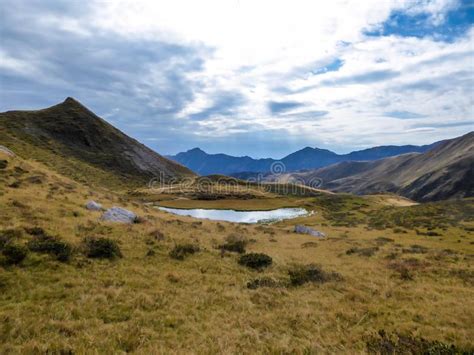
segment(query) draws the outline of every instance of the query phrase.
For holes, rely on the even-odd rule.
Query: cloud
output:
[[[237,92],[220,92],[216,98],[214,98],[212,105],[199,112],[191,114],[189,117],[193,120],[204,120],[211,117],[216,116],[229,116],[235,113],[235,109],[242,105],[244,101],[243,95]]]
[[[269,103],[268,101],[268,107],[272,114],[276,115],[281,113],[286,112],[299,107],[304,106],[304,104],[299,102],[295,102],[291,101],[283,102],[270,101]]]
[[[471,130],[474,126],[474,124],[472,120],[470,121],[450,122],[435,123],[433,122],[424,125],[422,124],[417,124],[410,126],[413,128],[433,128],[431,129],[437,128],[441,128],[462,127],[470,127]]]
[[[427,117],[424,115],[412,112],[406,111],[392,111],[390,112],[386,112],[385,111],[384,116],[396,118],[401,119],[411,119]]]
[[[75,97],[124,131],[163,153],[175,153],[193,146],[210,147],[216,151],[262,156],[287,153],[307,145],[348,151],[365,146],[384,144],[427,143],[465,133],[468,125],[435,126],[456,117],[463,122],[474,118],[472,90],[474,83],[472,63],[474,32],[465,1],[436,0],[319,2],[302,0],[299,4],[277,0],[271,4],[247,0],[195,1],[178,0],[170,2],[119,0],[113,1],[13,0],[0,3],[0,110],[44,107],[62,101],[67,95]],[[408,32],[418,26],[425,32],[413,35]],[[439,35],[441,30],[449,34],[446,38]],[[409,20],[422,21],[416,27]],[[417,131],[411,125],[424,125]]]
[[[375,71],[371,71],[364,73],[334,79],[330,79],[322,81],[322,85],[328,86],[339,85],[366,84],[375,83],[377,82],[388,80],[396,77],[400,75],[400,72],[395,71],[391,70],[379,70]]]

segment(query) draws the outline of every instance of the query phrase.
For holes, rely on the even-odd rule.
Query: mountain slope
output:
[[[254,159],[248,156],[240,157],[236,157],[224,154],[208,154],[199,148],[196,148],[180,153],[174,156],[167,156],[171,159],[180,163],[194,171],[202,175],[221,174],[228,175],[236,172],[245,171],[257,172],[262,171],[269,171],[272,163],[276,160],[272,159]]]
[[[177,179],[195,175],[189,169],[163,157],[147,147],[126,135],[96,115],[74,99],[68,97],[64,102],[46,109],[34,111],[12,111],[0,113],[0,129],[1,135],[0,144],[7,146],[18,154],[35,158],[72,177],[77,177],[86,182],[95,183],[100,182],[109,184],[111,182],[126,186],[145,184],[152,178],[163,180]]]
[[[359,194],[368,194],[382,192],[394,192],[418,201],[430,201],[474,196],[474,131],[461,137],[441,142],[431,150],[424,153],[411,153],[369,162],[345,162],[306,172],[268,176],[266,180],[283,182],[299,182],[312,186],[314,181],[323,180],[322,188],[326,188],[333,191],[348,192]]]
[[[178,154],[174,156],[167,156],[171,159],[180,163],[198,173],[202,175],[221,174],[240,176],[234,174],[243,173],[270,172],[273,163],[284,164],[286,171],[294,171],[319,168],[344,161],[369,161],[412,152],[424,152],[436,146],[440,141],[429,145],[419,146],[410,145],[400,146],[381,146],[353,152],[341,155],[325,149],[307,147],[292,153],[280,160],[270,158],[264,159],[254,159],[248,156],[242,157],[237,157],[224,154],[208,154],[199,148],[195,148]]]

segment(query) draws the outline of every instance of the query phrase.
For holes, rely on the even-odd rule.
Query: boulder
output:
[[[126,223],[130,224],[135,222],[137,218],[136,214],[132,212],[122,208],[114,206],[106,211],[104,213],[101,218],[101,220],[106,221],[122,223]]]
[[[0,145],[0,152],[1,152],[11,157],[15,157],[15,154],[9,149],[4,146]]]
[[[323,237],[327,236],[325,234],[321,232],[303,225],[296,225],[294,231],[295,233],[304,234],[308,234],[317,237]]]
[[[98,211],[103,209],[101,204],[94,201],[88,201],[85,207],[89,210]]]

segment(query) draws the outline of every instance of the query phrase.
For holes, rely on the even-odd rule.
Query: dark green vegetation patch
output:
[[[22,245],[8,244],[2,248],[2,252],[4,259],[4,263],[7,265],[16,265],[21,263],[26,257],[28,253],[28,249]]]
[[[370,336],[366,342],[367,350],[369,354],[414,354],[441,355],[474,354],[474,348],[468,349],[462,349],[455,346],[436,341],[428,340],[422,337],[414,337],[410,335],[394,334],[387,334],[384,330],[380,330],[377,335]]]
[[[198,245],[190,244],[178,244],[172,249],[169,255],[173,258],[178,260],[182,260],[189,255],[190,255],[194,254],[200,251],[200,247]]]
[[[308,265],[297,265],[290,269],[288,272],[290,279],[290,284],[293,286],[300,286],[306,283],[317,283],[319,284],[331,281],[338,281],[342,280],[342,276],[338,273],[334,272],[327,272],[323,270],[320,266],[313,264]]]
[[[123,256],[117,242],[111,239],[103,237],[86,237],[83,242],[85,248],[85,252],[86,256],[90,258],[107,259],[113,259],[120,258]]]
[[[41,234],[42,229],[34,230],[34,232],[39,234],[33,234],[33,237],[27,244],[29,250],[35,252],[48,254],[54,256],[58,261],[65,262],[71,258],[72,254],[72,248],[70,244],[62,240],[58,237],[49,235],[43,232]]]
[[[271,265],[273,261],[271,257],[265,254],[261,253],[251,253],[243,255],[239,258],[239,264],[253,269],[260,270],[267,267]]]
[[[244,237],[240,235],[236,234],[231,234],[225,239],[225,243],[218,247],[222,250],[244,254],[246,250],[247,249],[245,249],[248,243],[248,240]]]

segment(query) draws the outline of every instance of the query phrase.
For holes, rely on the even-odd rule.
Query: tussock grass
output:
[[[36,237],[28,232],[35,227],[77,248],[69,262],[64,264],[47,254],[32,252],[17,266],[0,266],[0,353],[85,353],[89,352],[108,353],[132,352],[145,353],[368,353],[367,340],[382,328],[397,349],[398,334],[413,338],[421,337],[431,344],[437,342],[463,350],[472,348],[474,313],[472,275],[474,224],[466,211],[474,205],[472,200],[449,202],[447,207],[431,207],[412,213],[413,206],[388,208],[369,197],[337,197],[337,202],[320,201],[319,197],[269,196],[264,199],[209,201],[217,206],[237,206],[242,202],[250,210],[253,203],[261,209],[266,199],[276,206],[293,205],[317,211],[313,216],[279,222],[270,226],[240,225],[226,222],[200,221],[187,217],[177,217],[141,204],[142,198],[85,185],[52,172],[39,163],[16,158],[1,171],[0,192],[0,236],[9,235],[8,244],[25,245]],[[223,245],[232,233],[254,241],[246,245],[246,253],[262,253],[272,258],[272,266],[259,273],[238,264],[239,255],[229,253],[223,257],[216,246]],[[119,205],[147,218],[147,223],[124,225],[99,222],[99,214],[85,210],[84,205],[91,198],[106,206]],[[115,262],[87,257],[81,252],[82,240],[91,236],[106,238],[117,242],[124,257]],[[289,287],[292,265],[311,265],[315,262],[323,273],[343,275],[343,280],[332,279],[326,282],[306,282],[300,287]],[[333,203],[342,212],[355,206],[356,226],[335,226],[331,216]],[[177,244],[199,245],[202,252],[179,263],[168,255]],[[16,189],[7,187],[16,177],[15,166],[21,166],[24,171],[20,179],[44,174],[43,184],[26,184]],[[437,229],[443,236],[434,238],[416,234],[415,228],[427,232],[428,221],[439,217],[453,222]],[[292,233],[296,223],[313,226],[329,236],[324,240]],[[372,248],[380,248],[372,257],[345,256],[349,248]],[[367,229],[373,214],[394,225],[387,230]],[[403,253],[415,245],[427,248],[426,253]],[[407,233],[393,232],[399,223],[402,227]],[[405,281],[402,274],[406,268],[411,279]],[[376,241],[381,235],[394,241]],[[424,219],[422,211],[428,212],[428,219]],[[398,223],[394,216],[404,216]],[[77,217],[71,211],[81,212]]]

